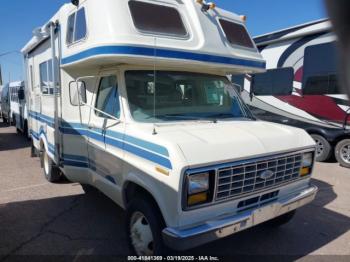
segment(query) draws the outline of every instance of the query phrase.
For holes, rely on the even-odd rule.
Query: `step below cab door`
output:
[[[120,101],[118,89],[118,83],[117,74],[111,74],[109,75],[100,76],[99,84],[96,92],[95,105],[94,103],[95,110],[92,110],[88,127],[90,135],[88,144],[89,166],[92,172],[94,185],[106,194],[115,200],[116,188],[122,168],[123,141],[124,125],[120,120]]]

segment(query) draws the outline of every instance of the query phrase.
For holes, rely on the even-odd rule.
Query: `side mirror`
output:
[[[81,106],[85,104],[86,104],[87,100],[86,95],[86,85],[84,81],[79,81],[77,82],[73,81],[69,83],[69,89],[70,101],[73,106]]]
[[[25,95],[24,88],[23,90],[22,88],[18,90],[18,99],[20,100],[24,100],[25,99]]]
[[[247,75],[232,75],[231,81],[233,84],[237,92],[240,94],[244,91],[244,87],[245,77]]]
[[[252,75],[251,93],[251,97],[256,96],[266,96],[291,95],[293,91],[294,72],[293,68],[279,68],[277,69],[267,70],[267,72],[258,74]]]

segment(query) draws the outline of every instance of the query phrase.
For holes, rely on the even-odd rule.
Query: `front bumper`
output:
[[[163,231],[163,238],[166,245],[176,250],[185,250],[196,247],[215,240],[226,237],[277,217],[292,211],[313,201],[317,193],[318,189],[315,185],[310,187],[287,198],[279,200],[261,207],[230,216],[228,216],[214,220],[208,221],[201,225],[185,229],[169,228],[165,228]]]

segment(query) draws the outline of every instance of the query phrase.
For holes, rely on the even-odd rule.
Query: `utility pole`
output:
[[[3,84],[2,75],[1,63],[0,65],[0,86],[4,85]]]

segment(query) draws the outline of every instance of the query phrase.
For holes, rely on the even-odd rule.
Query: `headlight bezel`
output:
[[[184,197],[184,202],[183,202],[185,210],[189,210],[195,208],[205,205],[210,204],[213,200],[214,194],[215,180],[216,176],[216,172],[217,171],[208,169],[203,171],[192,173],[185,173],[185,179],[183,195]],[[191,177],[192,179],[196,177],[197,176],[202,176],[207,177],[208,184],[208,188],[203,186],[201,190],[199,189],[194,191],[190,191],[190,181]],[[206,194],[206,200],[190,205],[189,202],[190,197],[197,196],[195,195],[200,195],[202,194]],[[203,189],[206,188],[206,190]]]

